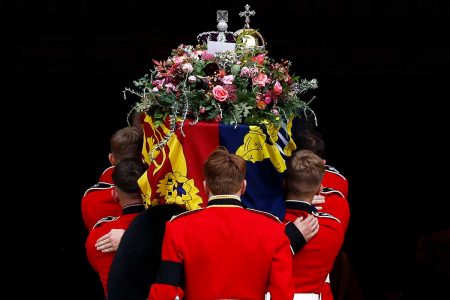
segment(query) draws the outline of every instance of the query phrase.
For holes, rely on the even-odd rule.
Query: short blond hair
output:
[[[320,157],[309,150],[302,150],[294,152],[294,154],[288,162],[286,174],[286,188],[288,193],[297,194],[311,194],[316,192],[320,187],[325,171],[324,163]]]

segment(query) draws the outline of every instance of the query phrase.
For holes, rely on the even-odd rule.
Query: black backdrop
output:
[[[367,299],[411,299],[436,290],[436,279],[419,269],[415,259],[418,240],[441,228],[447,228],[444,176],[446,151],[443,144],[446,113],[441,107],[448,99],[448,69],[450,65],[448,33],[450,12],[448,1],[440,0],[319,0],[271,1],[247,1],[256,12],[251,24],[265,36],[271,57],[291,59],[296,74],[319,80],[318,97],[313,105],[319,120],[319,128],[327,143],[327,159],[349,178],[352,219],[345,246]],[[229,9],[229,30],[238,30],[244,23],[237,15],[246,2],[229,0],[219,4],[205,1],[91,1],[21,0],[17,1],[0,1],[0,71],[2,75],[3,143],[13,167],[8,173],[8,188],[15,196],[6,196],[4,216],[13,217],[3,229],[5,256],[8,283],[6,299],[23,299],[34,297],[49,299],[101,299],[100,283],[86,262],[83,245],[86,234],[81,222],[80,201],[83,191],[92,184],[107,165],[108,139],[113,132],[126,124],[126,114],[132,104],[123,100],[121,91],[149,69],[152,58],[164,60],[179,43],[194,44],[197,33],[215,29],[215,9]]]

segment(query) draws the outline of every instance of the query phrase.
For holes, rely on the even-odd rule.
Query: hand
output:
[[[102,252],[103,253],[117,251],[119,245],[122,237],[125,231],[126,230],[120,229],[110,229],[112,230],[108,233],[99,238],[96,242],[95,246],[97,250]]]
[[[321,210],[324,208],[321,206],[317,206],[320,204],[326,203],[325,202],[325,197],[322,195],[315,195],[312,201],[312,205],[314,205],[315,206],[317,210]]]
[[[312,215],[308,215],[308,217],[307,218],[303,220],[303,217],[298,217],[294,222],[294,224],[301,233],[306,241],[307,242],[318,233],[319,229],[319,226],[317,218]]]

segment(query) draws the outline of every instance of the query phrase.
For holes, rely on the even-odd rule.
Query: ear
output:
[[[113,201],[119,203],[119,198],[116,188],[115,188],[111,190],[111,194]]]
[[[245,193],[247,184],[247,180],[246,182],[245,178],[241,185],[241,195],[243,195]]]
[[[324,159],[322,159],[323,165],[326,165],[326,160]]]
[[[321,183],[318,189],[319,190],[315,192],[317,193],[314,194],[319,195],[320,195],[321,192],[323,188],[323,186]]]
[[[111,153],[109,153],[108,158],[112,166],[113,164],[113,166],[116,165],[116,161],[114,155]]]
[[[208,197],[210,196],[210,192],[206,182],[206,180],[203,181],[203,186],[204,190]]]

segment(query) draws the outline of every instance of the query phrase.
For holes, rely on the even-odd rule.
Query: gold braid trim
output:
[[[208,201],[219,199],[235,199],[241,201],[240,197],[235,195],[214,195],[210,197],[209,197]]]
[[[236,205],[210,205],[205,208],[219,207],[236,208],[242,208],[243,210],[243,207]]]

